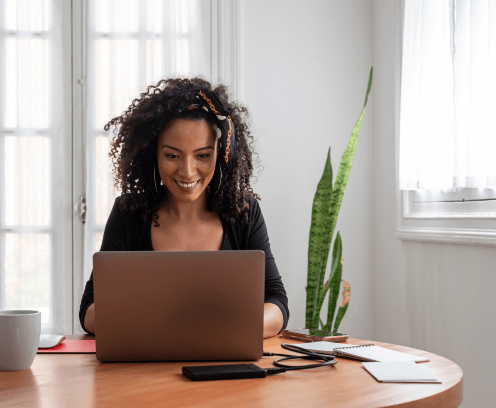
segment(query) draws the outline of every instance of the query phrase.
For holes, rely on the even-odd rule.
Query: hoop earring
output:
[[[160,195],[157,188],[156,181],[156,176],[155,165],[154,167],[154,183],[157,194]]]
[[[220,165],[219,163],[220,174],[221,172],[220,177],[219,185],[215,193],[213,194],[217,194],[217,193],[220,187],[222,180],[222,170]]]

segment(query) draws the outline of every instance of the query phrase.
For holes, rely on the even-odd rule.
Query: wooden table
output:
[[[175,407],[314,407],[323,406],[346,407],[458,407],[462,401],[462,370],[455,363],[434,354],[419,350],[385,343],[372,342],[381,346],[429,358],[430,362],[424,363],[441,380],[443,384],[380,383],[365,370],[360,361],[337,357],[338,364],[330,367],[291,371],[259,379],[249,379],[193,382],[182,375],[181,368],[186,365],[217,364],[213,363],[177,363],[173,362],[151,363],[100,363],[94,354],[37,354],[30,369],[12,372],[0,371],[0,404],[1,408],[12,407],[137,407],[146,406]],[[291,343],[296,342],[277,336],[264,340],[264,350],[292,354],[279,346],[283,342]],[[272,367],[272,362],[276,357],[265,357],[255,363],[263,368]],[[95,339],[89,335],[67,335],[66,339]],[[366,344],[370,341],[349,339],[348,344]]]

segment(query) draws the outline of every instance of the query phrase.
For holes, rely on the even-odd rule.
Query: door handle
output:
[[[81,195],[79,199],[74,205],[74,209],[76,213],[79,217],[81,222],[84,224],[86,219],[86,209],[87,211],[86,199],[85,195]]]

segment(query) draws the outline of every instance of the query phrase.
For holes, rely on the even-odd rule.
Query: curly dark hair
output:
[[[153,177],[155,167],[157,163],[157,145],[160,134],[173,119],[204,120],[212,126],[215,125],[215,117],[202,109],[178,111],[196,102],[196,96],[202,87],[215,92],[230,115],[234,125],[237,144],[232,178],[223,171],[221,185],[216,194],[212,194],[210,187],[206,206],[206,211],[215,211],[226,220],[233,223],[240,214],[244,213],[244,221],[248,222],[248,202],[251,197],[261,200],[260,196],[253,192],[249,182],[253,172],[252,154],[256,154],[253,148],[254,141],[248,126],[250,116],[247,108],[234,101],[230,100],[227,86],[219,83],[215,88],[201,77],[189,78],[174,78],[162,79],[155,85],[150,85],[145,92],[139,95],[122,115],[112,119],[103,127],[106,132],[114,126],[114,133],[109,154],[112,160],[114,187],[121,190],[120,208],[138,214],[145,220],[151,215],[156,227],[158,227],[158,210],[161,203],[167,200],[168,191],[165,186],[160,186],[158,195]],[[216,178],[217,169],[211,183],[213,189],[217,189],[220,175]],[[217,162],[222,158],[218,153]]]

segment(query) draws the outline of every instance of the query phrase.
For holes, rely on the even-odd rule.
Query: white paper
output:
[[[379,381],[384,382],[411,382],[434,383],[442,383],[424,364],[417,364],[414,362],[410,361],[408,362],[363,362],[362,364],[367,371]]]

